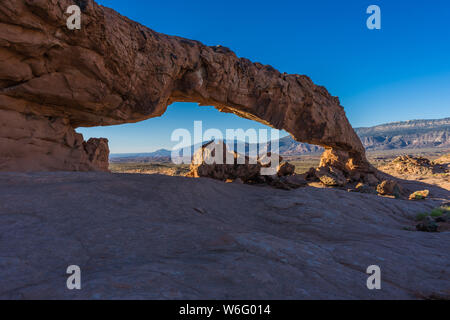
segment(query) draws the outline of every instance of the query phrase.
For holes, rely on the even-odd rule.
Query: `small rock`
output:
[[[278,176],[288,176],[294,174],[295,170],[295,166],[287,162],[283,162],[278,166],[277,171]]]
[[[395,198],[399,198],[401,197],[402,189],[400,185],[395,181],[391,180],[385,180],[377,186],[377,191],[380,195],[387,196],[394,196]]]
[[[315,173],[317,177],[324,185],[329,186],[344,186],[347,182],[346,178],[345,177],[341,171],[335,168],[329,167],[321,167],[317,169]]]
[[[369,186],[362,183],[358,183],[356,186],[354,191],[357,192],[371,194],[377,194],[377,192],[374,187]]]
[[[417,191],[413,193],[409,196],[409,200],[422,200],[426,199],[429,195],[429,190],[423,190],[421,191]]]

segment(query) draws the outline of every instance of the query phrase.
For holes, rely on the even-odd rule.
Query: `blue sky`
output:
[[[244,0],[236,1],[198,0],[194,1],[178,0],[165,1],[119,0],[102,0],[96,2],[114,9],[120,13],[156,31],[198,40],[208,45],[221,45],[231,48],[239,56],[248,58],[253,61],[271,65],[283,72],[306,74],[317,84],[325,86],[331,94],[339,97],[353,127],[368,126],[402,120],[450,117],[450,2],[446,0],[422,1],[386,0],[308,1],[297,0],[289,1]],[[138,123],[111,127],[83,128],[76,129],[86,137],[108,137],[112,153],[143,152],[172,147],[176,142],[169,141],[172,131],[178,128],[192,129],[194,120],[202,120],[204,128],[217,128],[223,131],[227,128],[264,128],[260,124],[231,115],[220,113],[211,107],[199,107],[195,104],[177,103],[170,106],[163,116]],[[366,26],[366,8],[374,3],[381,8],[381,30],[369,30]]]

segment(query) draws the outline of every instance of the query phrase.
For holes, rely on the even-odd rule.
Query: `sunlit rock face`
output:
[[[0,109],[0,171],[19,171],[23,172],[30,171],[108,171],[109,161],[108,139],[91,139],[84,141],[82,135],[75,132],[67,118],[59,118],[45,117],[34,114],[27,114],[9,110]]]
[[[4,121],[0,138],[8,142],[0,144],[1,162],[0,170],[105,170],[106,151],[105,143],[95,143],[90,147],[82,147],[81,137],[73,131],[77,127],[101,126],[136,122],[163,115],[169,104],[176,102],[195,102],[201,105],[212,105],[220,111],[231,113],[289,132],[295,140],[323,146],[327,149],[322,164],[335,166],[349,178],[363,176],[374,169],[366,161],[364,148],[348,121],[338,98],[331,96],[324,87],[315,85],[307,76],[283,74],[269,66],[239,58],[230,50],[221,46],[209,47],[199,42],[158,33],[126,18],[112,10],[98,5],[92,0],[76,1],[82,9],[81,30],[69,30],[66,25],[67,9],[74,2],[67,0],[17,0],[3,2],[0,8],[0,109],[13,119],[20,118],[22,131],[12,136],[8,133],[18,125],[12,121]],[[36,125],[40,128],[40,135],[34,135]],[[20,164],[35,162],[34,168]],[[7,154],[10,148],[18,151]],[[32,139],[32,147],[27,147]]]

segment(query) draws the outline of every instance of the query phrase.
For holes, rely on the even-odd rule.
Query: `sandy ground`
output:
[[[416,214],[430,210],[450,200],[450,191],[431,185],[432,199],[421,201],[398,200],[340,190],[307,187],[289,191],[210,180],[156,175],[127,175],[100,173],[42,173],[24,174],[0,173],[0,299],[82,299],[379,299],[450,298],[450,232],[428,233],[403,230],[405,226],[411,225]],[[66,267],[77,264],[81,269],[82,290],[69,291],[66,287]],[[368,290],[366,268],[377,264],[381,269],[381,290]],[[412,182],[417,189],[424,189],[424,185]]]

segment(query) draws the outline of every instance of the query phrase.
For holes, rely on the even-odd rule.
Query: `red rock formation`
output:
[[[5,121],[0,137],[5,142],[0,147],[2,170],[82,170],[105,169],[105,154],[96,156],[101,162],[89,160],[91,148],[81,147],[80,136],[73,131],[76,127],[111,125],[135,122],[162,115],[170,104],[176,102],[195,102],[216,107],[219,111],[233,113],[289,132],[296,140],[327,147],[322,164],[336,165],[349,176],[356,172],[363,173],[373,170],[366,160],[364,148],[348,121],[338,99],[330,95],[325,88],[315,85],[307,76],[283,74],[271,67],[240,58],[227,48],[205,46],[199,42],[161,34],[151,30],[89,0],[75,1],[82,9],[82,30],[68,30],[66,9],[75,2],[67,0],[17,0],[3,2],[0,9],[0,109],[12,119],[21,119],[23,132],[12,137],[7,133],[18,125],[15,121]],[[33,133],[38,126],[39,136]]]
[[[91,139],[85,143],[81,134],[76,133],[66,118],[59,118],[45,117],[30,113],[21,113],[14,111],[0,109],[0,171],[57,171],[61,170],[72,171],[108,171],[108,161],[109,151],[107,139]]]
[[[252,161],[248,156],[242,155],[234,151],[229,150],[224,142],[216,142],[212,141],[205,144],[194,153],[192,162],[190,168],[190,172],[185,176],[194,178],[205,177],[209,177],[215,179],[224,181],[229,179],[233,180],[240,179],[244,182],[261,179],[260,174],[262,165],[257,161]]]

